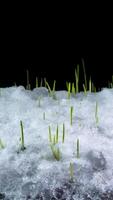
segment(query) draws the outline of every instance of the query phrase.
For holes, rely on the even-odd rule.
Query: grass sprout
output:
[[[77,146],[76,144],[77,148],[77,158],[80,158],[80,146],[79,139],[77,139]]]
[[[71,93],[71,83],[69,82],[70,83],[66,82],[67,89],[68,93],[68,97],[66,98],[70,99]]]
[[[49,125],[49,142],[53,144],[54,145],[58,143],[59,139],[59,129],[57,124],[56,132],[52,137],[51,128]]]
[[[84,95],[86,96],[87,95],[87,91],[85,85],[83,84]]]
[[[49,125],[49,142],[52,143],[52,138],[51,131],[51,127]]]
[[[95,88],[93,81],[92,84],[92,91],[95,92],[96,92],[96,86]]]
[[[50,96],[54,98],[53,99],[57,100],[56,99],[55,90],[56,84],[56,80],[54,80],[53,85],[53,89],[50,88],[49,83],[45,80],[47,79],[44,79],[45,83],[45,85],[49,91]]]
[[[74,168],[73,163],[70,162],[69,170],[70,176],[71,181],[73,181],[74,175]]]
[[[72,94],[76,95],[76,90],[73,82],[72,84]]]
[[[92,85],[91,78],[90,76],[89,83],[89,91],[92,92]]]
[[[36,76],[36,88],[40,87],[39,86],[38,78]]]
[[[87,82],[86,73],[85,66],[84,59],[82,59],[82,63],[83,67],[84,78],[85,84],[84,83],[86,91],[87,91]]]
[[[56,134],[52,136],[51,132],[51,128],[49,125],[49,140],[52,153],[54,157],[57,161],[59,161],[61,157],[61,153],[59,149],[56,145],[57,143],[58,145],[59,139],[59,129],[57,124],[56,133]]]
[[[70,123],[72,126],[73,118],[73,106],[71,106],[70,109]]]
[[[58,162],[61,158],[61,153],[59,149],[59,148],[52,144],[50,144],[51,150],[54,157]]]
[[[24,144],[24,137],[23,124],[21,120],[20,122],[21,134],[20,140],[21,142],[21,149],[23,152],[26,148]]]
[[[62,143],[64,143],[65,137],[65,124],[63,122],[63,130],[62,139]]]
[[[29,79],[29,71],[28,70],[26,71],[27,75],[27,84],[26,88],[27,90],[31,90],[31,87]]]
[[[78,86],[79,82],[79,65],[77,65],[77,71],[75,68],[75,75],[76,87],[76,93],[80,92],[79,91],[79,84]]]

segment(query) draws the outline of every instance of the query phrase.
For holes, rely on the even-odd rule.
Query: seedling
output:
[[[54,79],[53,85],[53,89],[51,89],[47,81],[45,80],[47,79],[44,79],[45,83],[45,86],[48,88],[50,96],[54,98],[53,99],[57,100],[56,99],[55,90],[56,82]]]
[[[74,168],[73,163],[70,162],[69,170],[70,174],[70,178],[73,183],[74,173]]]
[[[49,142],[52,143],[52,138],[51,131],[51,127],[49,125]]]
[[[58,126],[57,124],[56,135],[56,139],[55,143],[58,143],[59,137],[59,131]]]
[[[62,143],[64,143],[65,137],[65,124],[63,122],[63,130],[62,139]]]
[[[27,84],[26,89],[30,90],[31,88],[31,86],[29,80],[29,71],[27,69]]]
[[[89,83],[89,91],[92,92],[92,85],[91,78],[90,76]]]
[[[52,152],[53,155],[56,160],[59,161],[61,157],[61,153],[58,147],[56,147],[57,142],[58,144],[59,138],[59,131],[58,126],[57,124],[56,133],[57,134],[53,135],[53,138],[51,132],[51,128],[49,125],[49,139],[50,145]]]
[[[38,81],[38,78],[36,76],[36,87],[37,89],[39,85]]]
[[[43,84],[43,79],[41,77],[40,86],[41,88]]]
[[[71,93],[71,83],[69,82],[70,83],[67,82],[68,94],[68,99],[70,99]]]
[[[59,148],[52,144],[50,144],[50,146],[54,157],[58,162],[61,158],[61,153],[59,149]]]
[[[78,86],[79,82],[79,65],[77,65],[77,71],[75,68],[75,75],[76,87],[76,93],[80,92],[79,91],[79,84]]]
[[[0,140],[0,149],[4,149],[5,147],[1,139]]]
[[[98,103],[96,101],[95,113],[96,124],[98,124],[99,119],[98,118]]]
[[[23,152],[26,148],[24,144],[24,137],[23,124],[21,120],[20,122],[21,134],[20,140],[21,142],[21,149]]]
[[[87,81],[86,77],[85,64],[83,58],[82,61],[84,76],[85,86],[86,92],[87,90]]]
[[[75,96],[76,92],[75,87],[73,82],[72,84],[72,92]]]
[[[79,139],[77,139],[77,158],[80,158],[80,148]]]
[[[86,96],[87,95],[87,91],[85,85],[83,84],[84,95]]]
[[[73,106],[71,106],[70,109],[70,123],[72,126],[73,116]]]
[[[58,126],[57,124],[56,133],[57,134],[53,135],[53,138],[51,132],[51,127],[49,125],[49,142],[53,144],[54,145],[58,143],[59,139],[59,131]]]

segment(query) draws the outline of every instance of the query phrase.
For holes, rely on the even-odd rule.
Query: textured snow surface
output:
[[[44,87],[40,88],[36,88],[32,91],[25,90],[23,86],[16,87],[1,88],[0,93],[0,138],[5,147],[0,149],[0,199],[9,200],[25,200],[30,199],[51,200],[55,200],[59,199],[64,200],[113,200],[113,89],[104,88],[101,92],[95,93],[87,93],[87,96],[82,92],[68,99],[67,98],[68,95],[66,91],[56,91],[56,100],[49,96],[48,90]],[[59,128],[59,141],[58,145],[61,152],[61,159],[58,161],[54,159],[51,149],[48,134],[48,127],[51,126],[52,134],[53,136],[56,131],[57,124]],[[22,120],[24,128],[25,145],[26,149],[25,151],[20,151],[20,120]],[[80,146],[80,158],[77,158],[76,153],[76,142],[79,138]],[[73,165],[74,171],[73,182],[70,178],[70,169],[69,171],[70,161]],[[62,132],[63,122],[65,125],[65,142],[62,144]],[[73,106],[73,122],[70,126],[70,107]],[[96,102],[98,102],[98,110],[97,114],[99,120],[96,124],[95,114]],[[43,114],[45,111],[45,119],[43,119]]]

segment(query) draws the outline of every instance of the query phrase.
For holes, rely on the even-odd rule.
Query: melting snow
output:
[[[104,88],[101,92],[95,93],[87,93],[87,96],[82,92],[68,99],[67,98],[68,95],[66,91],[59,91],[55,92],[56,100],[49,96],[48,90],[44,87],[36,88],[32,91],[25,90],[23,86],[18,87],[1,88],[0,95],[0,138],[5,148],[0,148],[0,199],[11,200],[25,200],[30,199],[51,200],[55,200],[59,199],[64,200],[102,200],[113,200],[113,89],[108,89]],[[59,147],[61,154],[61,158],[59,161],[55,160],[51,150],[48,134],[48,127],[51,126],[52,136],[55,132],[58,124],[59,130],[59,141],[57,145]],[[25,151],[19,151],[20,147],[20,120],[22,120],[24,129]],[[77,138],[79,139],[80,145],[80,158],[77,158],[76,145]],[[70,123],[70,107],[73,106],[73,122],[71,127]],[[70,169],[69,171],[70,161],[73,166],[73,182],[70,178]],[[98,123],[96,123],[95,112],[96,102],[98,102]],[[65,125],[65,140],[62,144],[62,132],[63,122]],[[45,120],[43,117],[45,112]]]

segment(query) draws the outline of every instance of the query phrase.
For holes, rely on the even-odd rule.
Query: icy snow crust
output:
[[[62,199],[63,200],[90,200],[113,199],[113,89],[108,89],[104,88],[101,92],[95,93],[88,93],[86,97],[83,92],[79,93],[74,98],[73,94],[70,99],[67,99],[67,91],[56,91],[56,100],[49,96],[48,90],[44,87],[36,88],[32,91],[25,90],[23,86],[19,87],[1,88],[0,95],[0,138],[5,146],[5,148],[0,150],[0,199],[11,200],[25,200],[29,199],[52,200]],[[59,147],[62,153],[60,162],[54,159],[48,138],[48,126],[50,125],[52,129],[52,134],[54,134],[58,123],[59,129]],[[22,152],[18,153],[20,146],[20,120],[22,120],[24,128],[24,133],[26,150]],[[70,162],[73,163],[74,169],[74,174],[73,183],[70,179],[70,175],[69,168]],[[80,142],[80,158],[76,158],[76,141],[78,138]],[[62,143],[62,129],[63,123],[65,124],[66,133],[64,145]],[[74,109],[73,116],[73,123],[71,127],[70,123],[70,108],[72,105]],[[98,117],[99,121],[96,125],[95,112],[96,100],[98,103]],[[43,114],[45,111],[45,121],[43,118]],[[39,104],[39,98],[40,100],[40,107]]]

